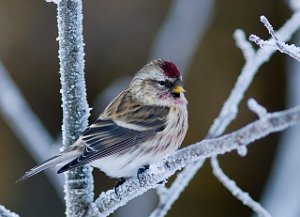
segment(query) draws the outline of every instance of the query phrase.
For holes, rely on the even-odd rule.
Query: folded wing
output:
[[[126,121],[124,116],[120,115],[117,120],[107,119],[102,119],[100,118],[87,129],[79,139],[85,144],[85,148],[82,154],[69,163],[62,167],[57,173],[61,173],[73,168],[89,163],[95,160],[115,154],[142,143],[153,138],[158,133],[164,130],[167,124],[167,117],[169,110],[169,108],[161,106],[137,106],[128,114],[130,122]]]

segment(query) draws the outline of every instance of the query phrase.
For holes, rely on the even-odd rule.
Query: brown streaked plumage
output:
[[[134,176],[141,167],[152,164],[163,159],[167,155],[177,150],[185,136],[188,127],[187,116],[187,101],[184,96],[182,85],[181,74],[175,65],[169,61],[159,59],[151,62],[138,71],[127,89],[120,93],[107,107],[95,122],[87,129],[82,134],[75,143],[67,149],[56,156],[37,166],[28,171],[20,180],[24,180],[49,167],[55,166],[59,164],[65,164],[57,171],[60,173],[82,165],[89,164],[100,169],[109,176],[117,178]]]

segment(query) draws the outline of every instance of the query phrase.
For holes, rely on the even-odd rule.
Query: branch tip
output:
[[[248,108],[253,112],[257,114],[260,119],[264,118],[268,113],[265,107],[264,107],[257,103],[258,102],[254,99],[252,98],[248,100],[247,105],[248,103]]]

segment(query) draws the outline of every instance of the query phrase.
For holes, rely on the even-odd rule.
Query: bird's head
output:
[[[180,72],[175,64],[171,62],[166,60],[158,59],[159,60],[154,60],[147,64],[142,69],[137,72],[130,85],[130,89],[135,97],[142,102],[146,104],[152,104],[165,106],[186,104],[187,102],[184,96],[185,89],[183,87],[182,80],[182,76]]]

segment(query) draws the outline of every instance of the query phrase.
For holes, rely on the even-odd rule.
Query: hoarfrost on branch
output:
[[[179,185],[186,186],[207,158],[211,158],[214,174],[236,197],[260,215],[270,217],[269,213],[256,202],[246,193],[241,190],[236,184],[224,174],[215,156],[236,150],[243,156],[247,153],[247,146],[255,141],[272,133],[281,131],[300,122],[300,106],[279,112],[269,113],[253,99],[248,101],[249,108],[258,115],[259,119],[234,132],[221,136],[229,124],[236,118],[238,111],[238,106],[259,68],[263,63],[269,60],[275,50],[285,53],[299,61],[300,48],[285,43],[300,26],[300,11],[296,12],[276,34],[272,26],[266,18],[262,15],[261,20],[269,31],[272,39],[265,41],[254,35],[249,38],[261,47],[256,53],[250,43],[245,39],[245,35],[242,30],[237,30],[234,35],[237,44],[242,50],[246,63],[228,99],[225,103],[219,115],[210,129],[206,139],[184,148],[169,156],[162,162],[151,166],[147,171],[140,176],[140,181],[135,178],[131,178],[118,187],[118,196],[113,189],[101,193],[99,197],[93,202],[93,179],[90,166],[81,167],[66,173],[65,191],[66,195],[67,216],[106,216],[125,204],[130,200],[150,189],[160,187],[160,202],[165,205],[162,209],[158,207],[150,216],[164,216],[184,188],[177,191],[175,187]],[[86,92],[84,76],[84,60],[82,28],[82,0],[46,0],[57,4],[58,17],[60,71],[61,75],[63,110],[64,117],[62,129],[64,148],[73,143],[80,134],[87,126],[87,118],[90,113],[86,99]],[[166,180],[176,172],[186,166],[185,170],[177,176],[173,184],[169,189],[162,187],[159,183]],[[16,217],[17,215],[0,206],[0,216]]]

